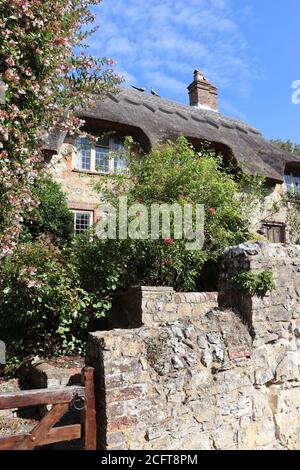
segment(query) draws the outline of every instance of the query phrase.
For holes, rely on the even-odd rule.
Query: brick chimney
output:
[[[198,108],[210,110],[218,112],[218,92],[216,87],[209,82],[207,78],[205,78],[202,71],[195,70],[194,75],[194,79],[192,83],[188,87],[190,103],[191,106]]]

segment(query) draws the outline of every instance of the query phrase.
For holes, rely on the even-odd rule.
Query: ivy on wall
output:
[[[232,278],[232,284],[240,290],[247,292],[252,295],[264,296],[275,288],[275,282],[274,282],[272,270],[268,269],[258,273],[254,272],[248,272],[244,271],[237,274]]]

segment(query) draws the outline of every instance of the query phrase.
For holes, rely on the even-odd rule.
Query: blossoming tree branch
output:
[[[84,122],[76,116],[76,112],[80,107],[92,105],[92,96],[100,98],[108,91],[112,91],[123,79],[112,70],[113,60],[105,58],[95,58],[88,53],[85,43],[87,38],[93,31],[92,24],[95,19],[91,12],[91,7],[102,2],[98,0],[0,0],[0,80],[5,96],[0,105],[0,258],[13,252],[17,242],[24,211],[38,203],[32,196],[32,188],[42,169],[42,150],[44,138],[54,129],[60,129],[70,133],[79,133]]]

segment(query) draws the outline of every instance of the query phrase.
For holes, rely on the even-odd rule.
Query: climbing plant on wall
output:
[[[92,95],[103,96],[105,92],[114,88],[122,79],[112,71],[113,60],[106,58],[95,58],[86,52],[85,42],[90,33],[94,17],[91,13],[91,6],[99,4],[101,0],[0,0],[0,78],[1,88],[4,93],[0,106],[0,257],[12,253],[16,245],[24,210],[34,205],[32,187],[41,168],[43,141],[53,129],[59,129],[72,133],[77,132],[84,122],[75,115],[79,107],[90,105]]]

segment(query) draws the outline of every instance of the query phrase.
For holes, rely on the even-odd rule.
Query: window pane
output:
[[[75,166],[76,169],[83,170],[90,170],[91,168],[91,147],[88,139],[86,138],[79,138],[76,143],[77,151],[77,156]]]
[[[106,135],[101,137],[97,139],[97,145],[104,147],[110,148],[109,147],[109,136]]]
[[[113,146],[113,151],[115,152],[114,161],[114,169],[115,173],[121,173],[123,174],[127,172],[127,165],[124,153],[125,153],[125,150],[123,140],[120,138],[116,138],[115,136]]]
[[[291,178],[290,174],[285,174],[284,178],[285,182],[286,191],[290,192],[292,190],[291,183]]]
[[[96,146],[95,149],[95,161],[96,171],[100,171],[106,173],[110,172],[109,171],[109,148],[104,147],[100,146]]]
[[[293,179],[294,181],[293,180],[294,186],[294,191],[298,193],[300,192],[300,176],[298,175],[294,175]]]
[[[127,172],[127,166],[126,162],[124,158],[115,156],[114,159],[114,169],[115,173],[124,174]]]
[[[117,152],[119,151],[122,152],[124,151],[124,144],[122,139],[120,138],[115,137],[114,140],[113,146],[113,150]]]
[[[91,224],[91,214],[88,212],[77,212],[74,214],[75,218],[75,233],[79,235],[85,232],[86,230],[90,228]]]

